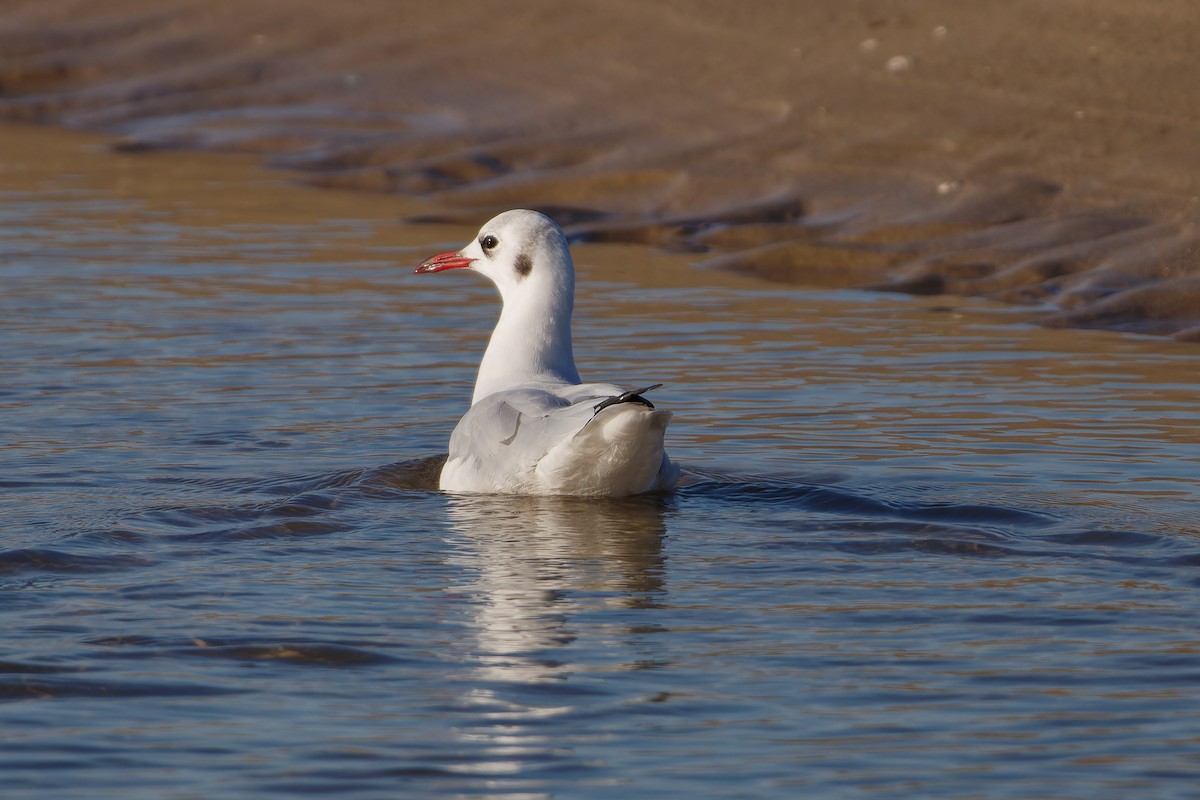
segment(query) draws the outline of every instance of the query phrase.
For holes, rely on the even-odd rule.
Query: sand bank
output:
[[[503,207],[528,206],[549,210],[583,239],[650,243],[695,251],[697,262],[799,283],[976,295],[1046,306],[1049,324],[1111,327],[1200,340],[1200,91],[1194,54],[1200,41],[1200,7],[1188,0],[1128,4],[1117,0],[1017,0],[1001,3],[775,1],[739,6],[720,2],[468,3],[158,0],[0,0],[0,115],[117,133],[125,150],[181,147],[252,152],[319,185],[402,193],[429,200],[430,217],[474,222]]]

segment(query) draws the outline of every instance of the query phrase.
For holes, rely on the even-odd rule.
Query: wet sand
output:
[[[763,2],[749,12],[716,2],[555,4],[540,2],[458,4],[257,0],[225,5],[191,0],[84,2],[77,0],[0,1],[0,115],[113,133],[127,152],[176,147],[249,152],[316,185],[403,194],[415,199],[413,217],[474,223],[502,207],[531,206],[552,212],[581,239],[646,243],[690,251],[705,265],[811,286],[866,286],[912,292],[976,295],[1037,306],[1048,324],[1114,328],[1200,340],[1200,152],[1200,100],[1194,56],[1200,9],[1185,0],[1129,4],[1111,0],[1020,0],[1000,6],[949,2]]]

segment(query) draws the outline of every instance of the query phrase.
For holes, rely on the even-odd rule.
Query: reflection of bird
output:
[[[449,457],[441,475],[440,488],[454,492],[623,496],[673,487],[679,471],[664,452],[663,439],[671,412],[656,409],[642,394],[652,388],[630,391],[608,384],[581,384],[574,361],[570,329],[574,295],[574,270],[566,240],[556,223],[534,211],[516,210],[503,213],[484,225],[475,240],[461,250],[437,255],[415,268],[419,274],[469,267],[493,280],[502,295],[503,309],[481,364],[471,407],[452,434]]]
[[[529,776],[585,773],[592,762],[576,751],[572,738],[552,735],[564,725],[576,724],[598,705],[609,708],[610,697],[584,688],[620,669],[635,670],[665,662],[662,638],[637,623],[643,615],[637,609],[656,606],[666,591],[665,560],[662,550],[669,499],[661,494],[611,500],[575,497],[460,495],[446,499],[450,524],[448,562],[459,569],[463,580],[454,586],[453,597],[465,599],[465,605],[455,604],[454,623],[465,634],[439,644],[440,658],[471,666],[469,679],[460,673],[449,686],[462,710],[456,714],[455,730],[462,738],[462,761],[443,765],[454,771],[479,773],[483,764],[489,768],[489,797],[508,788],[500,779],[511,775],[526,795],[538,794]],[[548,726],[548,718],[565,720]]]
[[[476,643],[474,650],[482,674],[495,680],[541,682],[582,667],[548,653],[568,645],[578,633],[574,614],[598,608],[636,608],[652,602],[665,590],[662,545],[665,527],[663,498],[653,496],[604,501],[566,497],[531,497],[461,496],[450,499],[449,518],[458,537],[455,561],[473,576],[463,588],[472,599]]]

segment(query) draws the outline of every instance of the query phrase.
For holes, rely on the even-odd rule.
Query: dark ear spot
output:
[[[523,252],[517,255],[514,264],[516,272],[522,277],[526,277],[530,274],[533,265],[531,257],[527,253]]]

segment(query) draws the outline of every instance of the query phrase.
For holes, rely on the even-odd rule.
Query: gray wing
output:
[[[535,388],[521,388],[495,393],[475,404],[459,422],[451,437],[449,458],[467,460],[496,475],[522,474],[531,470],[554,445],[577,434],[595,414],[595,404],[621,391],[618,387],[599,384],[564,387],[552,391]]]

